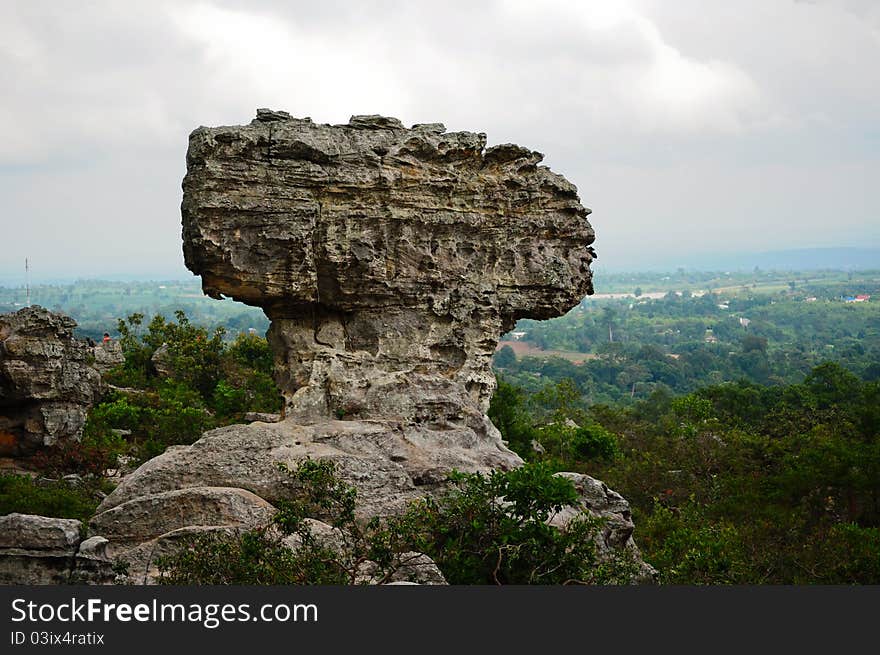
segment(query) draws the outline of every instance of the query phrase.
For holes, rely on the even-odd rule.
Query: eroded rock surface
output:
[[[80,539],[81,522],[74,519],[51,518],[17,513],[13,513],[0,517],[0,584],[64,584],[69,581]]]
[[[347,421],[329,420],[305,426],[288,419],[282,422],[234,425],[212,430],[191,446],[176,446],[147,462],[126,478],[100,505],[92,526],[100,533],[102,518],[117,507],[180,489],[203,487],[227,487],[245,489],[272,503],[287,498],[297,491],[291,488],[290,477],[278,465],[291,467],[307,458],[334,461],[341,477],[358,489],[359,513],[363,518],[392,514],[402,509],[408,501],[441,488],[452,469],[470,472],[512,467],[522,462],[498,440],[478,439],[474,432],[466,429],[438,431],[380,421]],[[137,518],[128,513],[126,524]],[[125,530],[141,529],[128,525]]]
[[[211,430],[191,446],[173,447],[129,474],[103,502],[89,526],[102,557],[129,561],[131,581],[155,580],[155,556],[173,551],[195,534],[216,531],[230,533],[267,524],[272,504],[299,494],[284,470],[307,458],[333,460],[343,481],[357,488],[359,519],[394,514],[415,498],[444,491],[449,471],[483,472],[520,466],[523,461],[506,447],[485,413],[495,383],[490,364],[498,337],[521,317],[546,318],[563,314],[591,291],[592,231],[573,185],[541,165],[541,154],[509,144],[486,149],[486,135],[467,132],[447,133],[440,123],[405,128],[396,118],[356,115],[346,126],[321,125],[262,109],[250,125],[197,129],[190,137],[182,210],[186,266],[202,277],[204,291],[213,297],[228,296],[263,309],[272,321],[268,337],[275,356],[277,381],[286,399],[283,419]],[[632,548],[632,524],[625,501],[596,480],[577,477],[583,501],[565,511],[573,516],[585,512],[607,519],[600,548]],[[444,582],[430,559],[412,552],[416,573],[384,582]]]
[[[120,343],[115,340],[106,341],[98,343],[91,347],[91,353],[94,358],[94,367],[102,376],[112,369],[124,363],[124,354]]]
[[[447,132],[439,123],[406,128],[395,118],[355,115],[347,125],[323,125],[262,109],[251,125],[197,129],[190,137],[182,210],[186,266],[201,277],[206,294],[225,295],[262,308],[273,322],[268,335],[276,355],[278,383],[287,400],[287,415],[311,421],[322,417],[387,418],[439,426],[466,425],[477,431],[494,387],[490,361],[498,337],[520,318],[546,318],[563,314],[590,292],[593,233],[574,185],[540,164],[542,154],[511,144],[487,148],[484,133]]]
[[[38,305],[0,316],[0,456],[27,456],[42,446],[51,445],[63,439],[80,437],[89,407],[97,400],[101,387],[101,377],[95,365],[94,351],[85,342],[72,336],[77,323],[69,317],[51,312]]]

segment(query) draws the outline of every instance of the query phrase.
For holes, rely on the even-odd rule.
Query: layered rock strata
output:
[[[263,309],[272,322],[268,335],[276,356],[277,380],[287,401],[287,415],[311,421],[322,417],[388,419],[440,427],[461,426],[484,432],[483,416],[495,384],[490,362],[498,337],[520,318],[548,318],[562,314],[592,291],[590,266],[594,234],[573,184],[541,165],[542,154],[510,143],[487,148],[485,133],[447,132],[441,124],[417,125],[408,130],[394,117],[354,116],[347,125],[323,125],[262,109],[248,126],[198,128],[190,137],[182,208],[184,252],[187,266],[202,279],[204,292],[215,297],[228,296]]]
[[[100,373],[95,367],[96,361],[95,350],[72,334],[77,323],[69,317],[51,312],[41,307],[33,306],[8,314],[0,315],[0,456],[22,457],[32,454],[41,447],[51,445],[60,440],[80,437],[89,407],[97,400],[101,389]]]
[[[0,584],[65,584],[70,581],[80,540],[81,521],[73,519],[50,518],[39,516],[13,513],[0,517]]]
[[[131,580],[148,582],[155,577],[154,552],[171,552],[188,536],[206,531],[234,531],[266,524],[274,503],[299,493],[283,470],[306,458],[333,460],[343,480],[357,488],[360,518],[393,514],[414,498],[443,491],[451,469],[472,472],[514,468],[523,462],[506,447],[485,413],[494,385],[490,362],[498,337],[521,317],[546,318],[564,313],[591,291],[592,231],[573,185],[542,165],[540,153],[510,144],[487,148],[485,134],[446,131],[440,123],[405,128],[396,118],[355,115],[347,125],[321,125],[280,112],[260,110],[251,125],[196,129],[190,138],[182,208],[185,261],[212,297],[228,296],[263,309],[272,321],[268,337],[274,352],[276,379],[285,398],[284,420],[231,426],[208,432],[192,446],[174,447],[132,472],[102,503],[90,524],[90,534],[102,536],[102,556],[132,561]],[[574,476],[582,499],[557,519],[564,522],[584,512],[607,518],[607,530],[596,536],[601,549],[634,548],[628,504],[619,496],[588,476]]]

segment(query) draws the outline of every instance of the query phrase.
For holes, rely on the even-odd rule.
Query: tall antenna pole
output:
[[[29,280],[29,263],[27,258],[25,258],[25,265],[26,287],[26,306],[29,307],[31,306],[31,298]]]

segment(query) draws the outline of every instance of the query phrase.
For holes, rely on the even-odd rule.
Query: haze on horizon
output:
[[[634,269],[699,254],[830,246],[880,247],[880,4],[867,0],[743,0],[736,3],[694,0],[566,0],[470,2],[297,2],[232,0],[62,3],[44,0],[2,0],[4,19],[0,25],[0,195],[2,199],[0,277],[18,273],[28,255],[39,278],[118,275],[183,277],[179,209],[188,133],[196,126],[249,123],[258,107],[281,109],[322,122],[343,123],[353,114],[376,113],[398,117],[406,124],[440,121],[449,129],[487,132],[489,144],[513,142],[547,153],[546,163],[576,184],[596,230],[600,266]]]

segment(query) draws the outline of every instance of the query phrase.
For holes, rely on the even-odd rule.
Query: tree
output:
[[[616,317],[616,311],[613,307],[605,306],[601,309],[603,313],[602,318],[602,324],[607,327],[609,338],[609,342],[614,342],[614,338],[613,329]]]
[[[515,352],[511,346],[505,345],[495,353],[493,359],[494,365],[498,368],[508,368],[516,364],[517,359]]]
[[[491,400],[488,415],[493,424],[497,427],[503,438],[514,451],[524,456],[530,451],[532,436],[530,418],[527,412],[525,402],[525,394],[522,389],[499,378],[497,389]]]
[[[760,337],[752,334],[744,336],[741,340],[741,344],[742,352],[745,353],[755,352],[766,353],[768,344],[768,340],[764,337]]]

